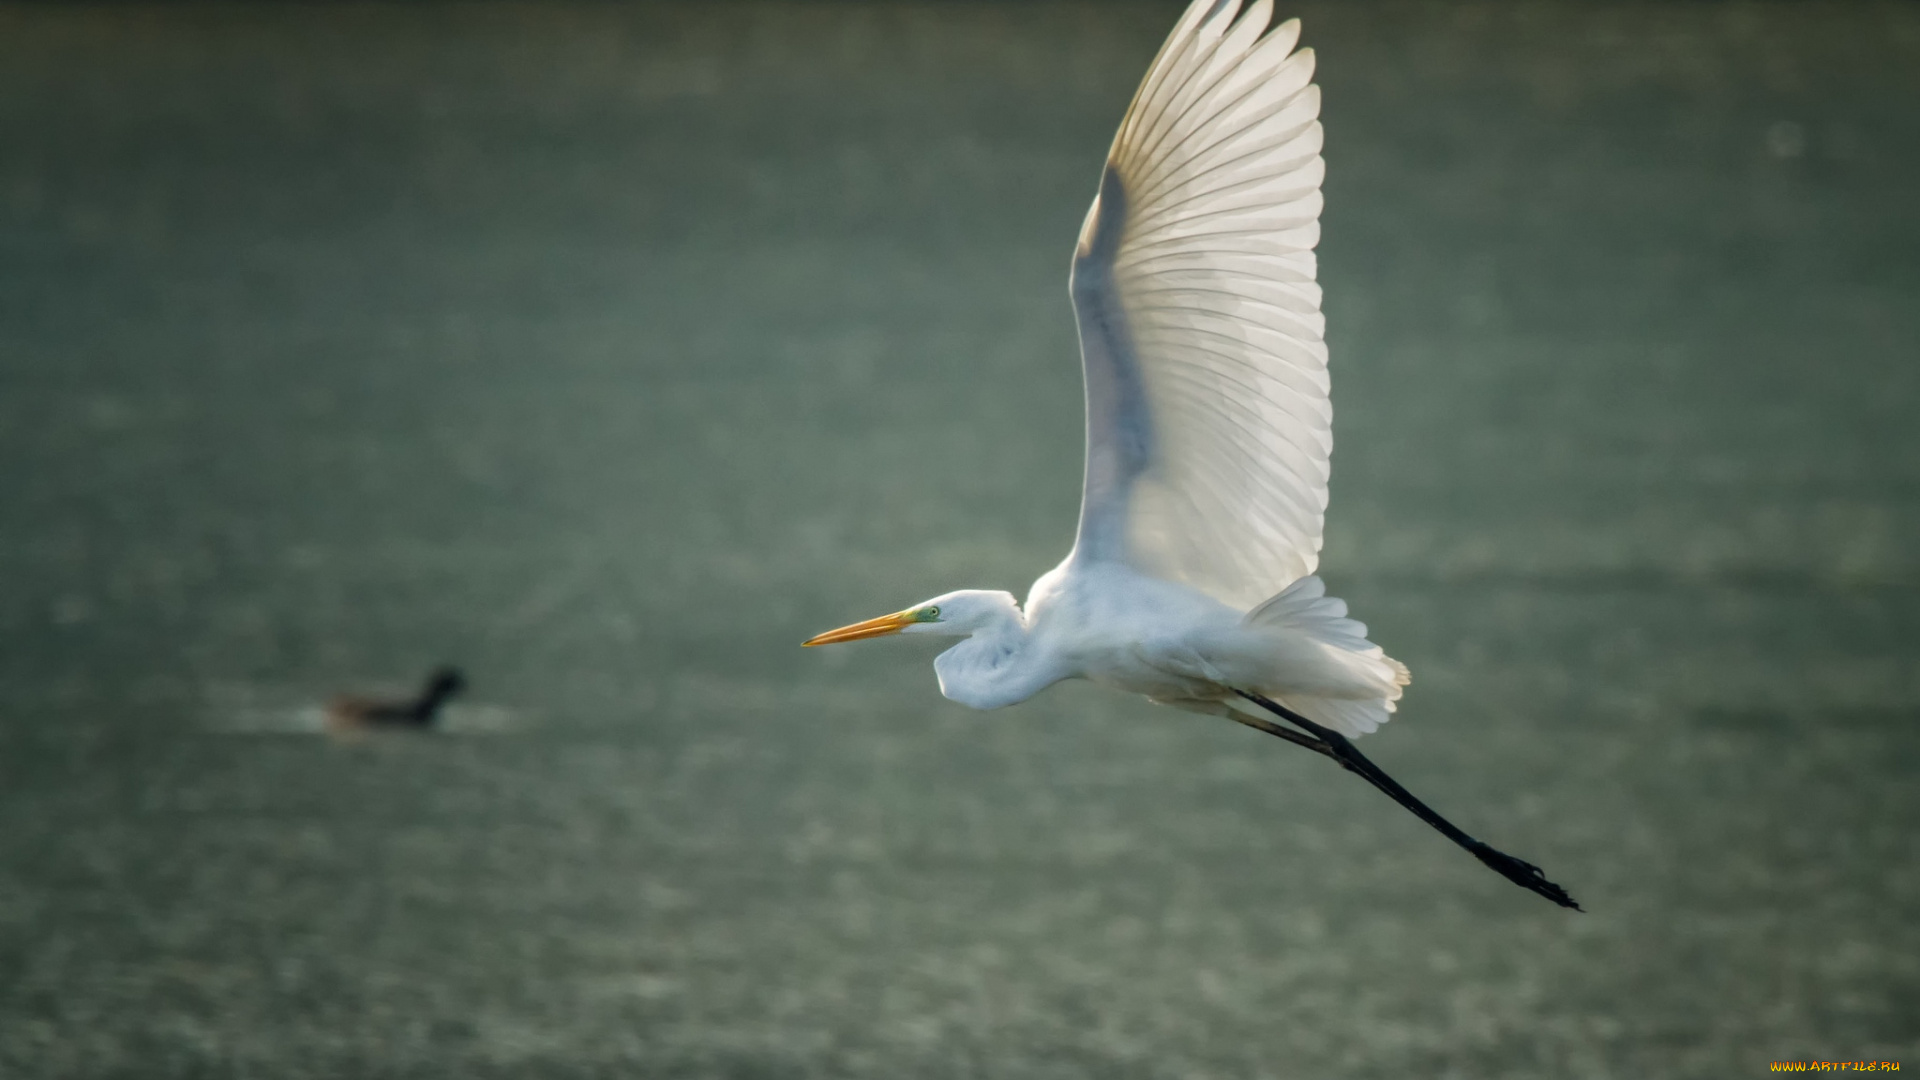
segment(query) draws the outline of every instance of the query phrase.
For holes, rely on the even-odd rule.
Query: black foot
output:
[[[1579,904],[1560,886],[1548,880],[1541,869],[1535,865],[1481,843],[1477,842],[1468,849],[1485,865],[1499,873],[1510,881],[1542,896],[1565,908],[1583,911]]]

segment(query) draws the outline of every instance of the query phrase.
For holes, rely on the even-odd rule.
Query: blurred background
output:
[[[961,585],[1023,590],[1071,544],[1081,464],[1080,382],[1064,272],[1111,133],[1179,5],[29,6],[0,9],[0,1073],[10,1077],[1735,1077],[1788,1057],[1920,1061],[1920,424],[1920,8],[1910,4],[1335,4],[1283,4],[1319,53],[1329,167],[1322,263],[1338,411],[1324,575],[1416,676],[1398,719],[1363,749],[1465,829],[1541,864],[1590,909],[1571,915],[1503,882],[1362,783],[1272,738],[1073,684],[1001,713],[975,714],[939,698],[925,641],[801,651],[802,637]],[[444,659],[472,681],[441,734],[329,740],[315,718],[332,692],[407,685]]]

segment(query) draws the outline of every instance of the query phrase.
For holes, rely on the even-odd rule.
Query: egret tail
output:
[[[1269,696],[1279,700],[1289,709],[1350,738],[1371,734],[1390,719],[1411,677],[1406,666],[1386,655],[1381,647],[1368,640],[1368,626],[1349,616],[1346,602],[1328,595],[1320,577],[1308,574],[1245,614],[1242,621],[1245,627],[1307,638],[1318,646],[1314,659],[1319,670],[1341,672],[1345,686],[1320,694],[1288,684],[1300,678],[1297,665],[1276,671],[1274,680],[1258,687]]]

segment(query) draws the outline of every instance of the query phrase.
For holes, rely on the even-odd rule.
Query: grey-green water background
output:
[[[804,635],[962,585],[1024,589],[1071,541],[1083,436],[1065,262],[1111,132],[1174,6],[0,8],[0,1065],[5,1077],[1741,1077],[1787,1056],[1920,1060],[1920,548],[1920,9],[1912,5],[1312,5],[1296,7],[1321,58],[1329,171],[1322,262],[1334,358],[1337,448],[1323,572],[1416,677],[1399,718],[1364,749],[1461,825],[1543,865],[1591,909],[1574,916],[1505,883],[1352,777],[1271,738],[1074,685],[991,715],[939,699],[923,642],[800,651]],[[463,663],[476,689],[446,736],[329,742],[307,722],[329,692],[410,681],[441,658]]]

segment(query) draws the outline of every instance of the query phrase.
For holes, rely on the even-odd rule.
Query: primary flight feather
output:
[[[964,590],[814,637],[809,646],[901,633],[926,633],[964,638],[934,661],[943,694],[978,709],[1011,705],[1062,679],[1085,678],[1192,711],[1224,715],[1330,756],[1404,805],[1508,878],[1565,906],[1577,905],[1535,867],[1472,839],[1415,799],[1352,747],[1350,739],[1376,730],[1393,712],[1410,676],[1315,578],[1328,493],[1332,409],[1315,259],[1324,169],[1312,50],[1297,49],[1298,20],[1269,28],[1273,0],[1194,0],[1163,45],[1119,127],[1074,252],[1071,280],[1086,390],[1087,454],[1081,513],[1074,547],[1063,562],[1034,583],[1023,609],[1008,592]]]

